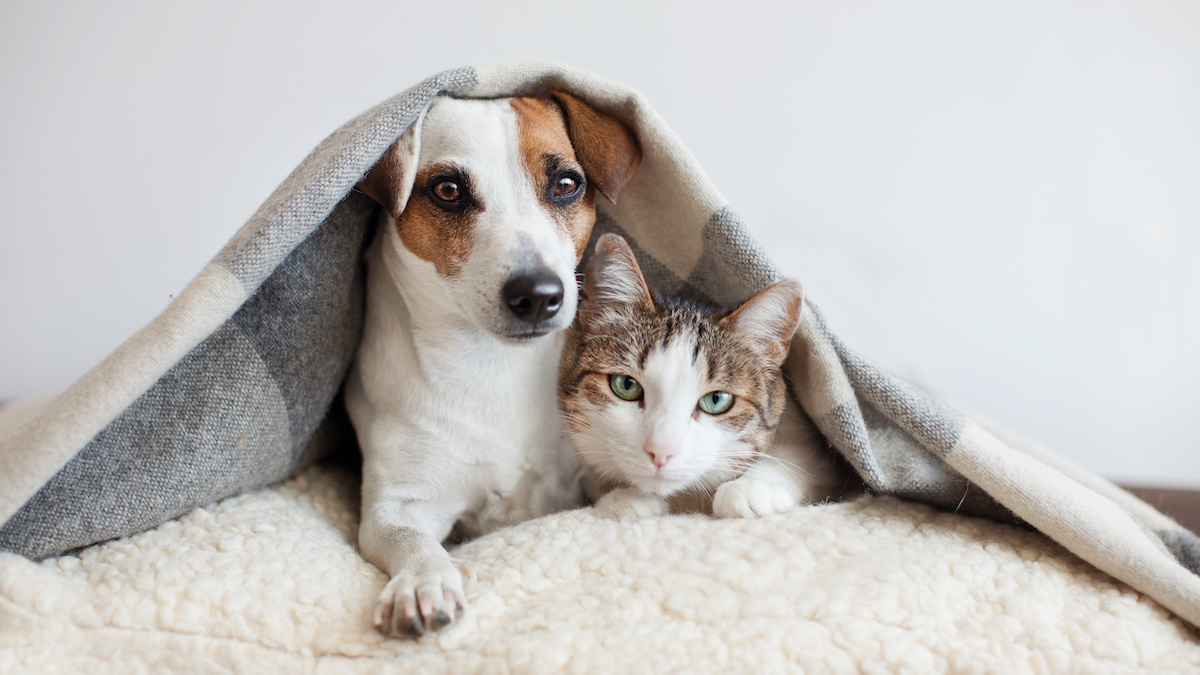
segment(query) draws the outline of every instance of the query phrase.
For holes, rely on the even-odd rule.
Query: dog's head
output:
[[[544,97],[489,100],[468,100],[438,97],[418,123],[389,148],[358,186],[394,217],[398,242],[428,270],[429,283],[442,284],[461,314],[482,329],[508,341],[532,341],[568,326],[576,313],[577,293],[574,272],[594,225],[596,191],[615,203],[618,193],[640,163],[641,153],[634,134],[619,120],[564,92],[553,92]]]

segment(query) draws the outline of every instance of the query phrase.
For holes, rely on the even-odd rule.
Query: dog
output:
[[[473,537],[504,525],[580,504],[583,473],[566,440],[558,410],[556,376],[564,329],[573,321],[578,295],[575,272],[594,225],[596,192],[613,201],[641,162],[641,151],[634,133],[616,118],[565,92],[555,91],[542,96],[484,100],[439,97],[359,182],[358,188],[382,206],[378,231],[368,252],[364,332],[345,387],[345,401],[363,453],[362,518],[358,540],[361,554],[390,577],[373,610],[373,622],[384,635],[420,635],[449,626],[467,609],[461,576],[471,573],[441,545],[451,532]]]

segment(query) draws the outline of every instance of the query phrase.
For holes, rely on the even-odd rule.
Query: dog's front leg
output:
[[[363,556],[391,577],[378,599],[372,614],[374,624],[385,635],[408,635],[419,636],[443,628],[462,615],[466,608],[461,572],[434,534],[448,532],[457,516],[449,514],[437,513],[409,502],[395,502],[377,505],[364,511],[359,537],[359,544]]]

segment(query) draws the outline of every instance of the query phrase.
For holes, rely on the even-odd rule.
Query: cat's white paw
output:
[[[625,488],[618,488],[607,493],[598,500],[595,506],[596,513],[601,516],[622,521],[626,521],[663,515],[668,512],[668,505],[663,499],[655,495],[645,494],[633,489]]]
[[[463,563],[445,558],[427,560],[402,571],[390,580],[379,596],[372,615],[374,625],[381,633],[391,636],[418,636],[444,628],[462,615],[466,608],[462,579],[463,572],[473,577]]]
[[[719,518],[749,518],[765,516],[790,510],[798,504],[797,496],[787,486],[772,480],[764,480],[747,474],[718,486],[713,502],[713,515]]]

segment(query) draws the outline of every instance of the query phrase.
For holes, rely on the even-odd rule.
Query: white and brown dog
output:
[[[642,160],[634,134],[615,118],[562,91],[543,97],[473,101],[440,97],[360,182],[359,188],[385,207],[369,256],[363,337],[346,386],[345,398],[363,453],[362,519],[358,542],[363,556],[391,577],[374,608],[373,621],[383,633],[419,635],[449,625],[465,608],[462,574],[441,543],[456,525],[470,535],[572,506],[579,502],[581,470],[564,436],[557,405],[556,375],[564,330],[575,316],[577,297],[575,270],[594,224],[596,191],[612,201]]]

